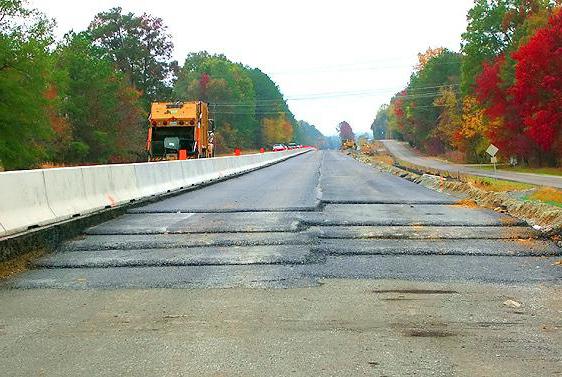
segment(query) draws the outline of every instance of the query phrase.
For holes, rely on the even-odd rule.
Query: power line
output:
[[[291,111],[278,110],[280,111],[254,111],[256,112],[248,111],[216,111],[212,113],[215,115],[274,115],[278,115],[287,114]],[[434,94],[422,96],[410,96],[407,98],[411,99],[432,98],[438,97],[441,93],[434,93]],[[426,105],[424,106],[415,106],[414,109],[427,109],[431,108],[446,107],[442,105]]]
[[[407,60],[416,59],[416,56],[412,55],[407,56],[390,58],[370,60],[361,62],[348,63],[344,64],[340,64],[321,66],[312,67],[303,69],[302,68],[294,69],[282,70],[284,71],[271,72],[271,74],[277,74],[297,72],[317,70],[336,68],[351,67],[365,65],[371,65],[376,63],[385,62],[389,62],[401,60]]]
[[[418,58],[410,57],[416,60],[414,64],[395,65],[397,64],[379,66],[381,65],[376,65],[377,62],[390,62],[400,60],[410,60],[409,56],[408,58],[392,59],[383,59],[383,60],[358,63],[343,64],[319,67],[315,67],[300,69],[296,69],[273,72],[269,73],[272,75],[288,75],[295,74],[297,75],[336,72],[371,71],[386,69],[397,69],[417,67],[419,64]],[[439,66],[460,65],[460,63],[456,61],[446,61],[444,62],[433,62],[432,66]],[[349,71],[345,70],[349,68]]]
[[[319,93],[299,96],[290,97],[283,99],[261,99],[251,104],[236,102],[211,103],[212,105],[220,107],[239,107],[272,106],[276,104],[283,104],[288,101],[297,101],[323,99],[338,98],[352,96],[370,96],[384,94],[391,92],[395,92],[395,88],[388,88],[384,89],[375,89],[356,91],[330,92]],[[440,94],[439,92],[417,93],[420,91],[432,89],[452,88],[461,86],[458,84],[446,84],[448,85],[430,86],[417,88],[416,89],[408,91],[413,94],[399,95],[395,97],[401,97],[401,98],[421,96],[431,94]]]

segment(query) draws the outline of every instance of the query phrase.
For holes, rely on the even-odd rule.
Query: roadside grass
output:
[[[537,186],[530,184],[518,182],[497,179],[493,178],[471,176],[466,180],[473,185],[479,188],[487,191],[500,192],[521,191],[525,191],[532,190],[537,188]]]
[[[516,166],[517,167],[506,166],[498,167],[498,171],[499,170],[524,173],[538,174],[543,175],[562,176],[562,168],[543,167],[543,168],[522,167]],[[479,166],[478,168],[486,170],[493,170],[493,166]]]
[[[370,158],[375,162],[380,163],[381,163],[392,166],[394,163],[394,162],[393,158],[388,155],[384,155],[380,154],[381,155],[375,155]]]
[[[562,191],[552,188],[547,187],[543,187],[524,197],[523,199],[529,201],[539,201],[553,206],[562,207]]]

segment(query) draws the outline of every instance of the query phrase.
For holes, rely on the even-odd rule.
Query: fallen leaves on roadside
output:
[[[28,268],[32,262],[45,254],[44,250],[38,250],[21,255],[8,261],[0,262],[0,280],[5,279],[9,277],[24,271],[28,269]]]
[[[474,199],[464,199],[459,201],[458,201],[453,205],[457,207],[470,208],[478,208],[479,206]]]

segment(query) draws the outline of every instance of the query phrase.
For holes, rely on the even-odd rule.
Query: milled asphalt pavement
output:
[[[476,376],[556,376],[562,369],[562,268],[556,264],[562,254],[560,249],[517,218],[485,209],[462,206],[458,197],[434,191],[364,165],[334,150],[308,153],[267,168],[131,210],[123,216],[85,230],[84,235],[66,243],[57,252],[37,260],[32,269],[0,284],[0,355],[5,376],[36,375],[138,375],[269,376],[273,375]]]
[[[531,280],[559,281],[560,269],[552,266],[551,260],[535,257],[560,255],[560,249],[551,242],[533,239],[538,235],[521,220],[482,208],[470,208],[457,204],[459,198],[431,190],[406,180],[379,172],[338,152],[309,153],[255,172],[131,210],[126,215],[86,230],[84,236],[67,243],[56,253],[37,261],[36,268],[5,283],[9,288],[50,287],[86,288],[109,287],[166,288],[246,286],[244,277],[238,280],[231,275],[251,273],[256,279],[249,285],[262,287],[317,285],[320,277],[334,277],[333,267],[344,255],[349,277],[338,273],[336,277],[361,278],[393,277],[393,270],[400,277],[441,280],[455,278],[448,273],[415,268],[404,272],[399,263],[385,263],[386,269],[379,268],[382,259],[398,256],[436,256],[445,263],[447,271],[456,271],[475,255],[482,257],[517,256],[523,259],[475,259],[487,265],[483,270],[462,272],[462,276],[495,282]],[[230,273],[194,274],[201,266],[218,267],[239,266]],[[517,265],[523,262],[541,265],[541,269],[521,274]],[[182,278],[169,279],[166,269],[172,267],[175,275],[187,275]],[[128,278],[138,272],[135,268],[142,269],[142,280]],[[370,270],[365,269],[364,264],[374,264]],[[283,274],[288,268],[291,272],[287,277]],[[370,256],[367,261],[357,256]],[[370,236],[369,231],[379,235]]]
[[[394,140],[383,140],[381,141],[389,152],[397,158],[406,162],[423,167],[439,170],[448,171],[454,174],[458,173],[520,182],[549,187],[562,188],[562,177],[558,176],[507,171],[499,169],[495,172],[482,169],[466,165],[456,164],[441,161],[430,157],[422,156],[417,153],[405,143]]]

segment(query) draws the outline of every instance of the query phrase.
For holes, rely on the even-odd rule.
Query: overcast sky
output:
[[[418,53],[430,47],[445,47],[458,51],[460,44],[460,36],[466,27],[466,14],[474,0],[285,0],[281,1],[247,0],[210,0],[200,1],[178,0],[157,1],[151,0],[100,0],[90,1],[62,0],[30,0],[31,4],[57,20],[59,37],[69,30],[84,31],[96,13],[117,6],[136,13],[146,13],[163,18],[175,45],[175,57],[181,64],[189,52],[204,50],[214,53],[222,53],[232,60],[259,68],[270,76],[279,85],[296,117],[314,124],[326,135],[335,134],[335,128],[340,121],[347,120],[356,132],[368,131],[378,107],[406,85]]]

